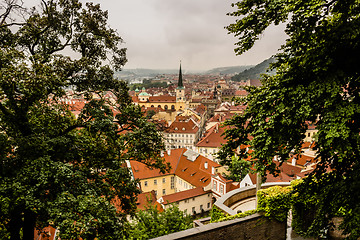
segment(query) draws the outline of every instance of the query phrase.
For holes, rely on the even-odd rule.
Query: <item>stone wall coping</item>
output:
[[[251,185],[253,186],[248,186],[236,189],[225,194],[218,199],[217,198],[216,202],[213,204],[225,212],[232,216],[233,215],[237,214],[237,212],[229,207],[225,203],[227,200],[236,195],[242,193],[256,190],[256,185]],[[275,186],[290,186],[290,182],[272,182],[268,183],[265,183],[261,185],[261,189],[264,189]],[[243,199],[239,199],[241,200],[245,199],[244,197]],[[254,194],[253,198],[255,196]]]
[[[222,228],[237,224],[241,222],[247,221],[256,218],[262,217],[262,215],[258,213],[257,213],[250,215],[243,218],[238,218],[231,220],[220,222],[215,223],[211,223],[197,227],[182,231],[155,238],[151,239],[154,240],[162,240],[177,239],[181,239],[189,237],[195,235],[210,231],[216,231]]]

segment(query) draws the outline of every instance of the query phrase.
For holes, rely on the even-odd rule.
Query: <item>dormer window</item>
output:
[[[178,130],[177,126],[176,128],[175,126],[175,130]]]
[[[182,128],[183,131],[185,131],[185,128]]]

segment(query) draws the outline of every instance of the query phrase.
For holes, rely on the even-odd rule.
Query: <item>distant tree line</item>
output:
[[[144,80],[142,84],[139,83],[135,84],[131,84],[130,86],[130,90],[134,90],[137,89],[141,90],[143,87],[147,89],[150,88],[166,88],[168,86],[167,82],[161,82],[150,80]]]
[[[233,76],[232,79],[233,81],[237,81],[237,82],[250,79],[260,79],[260,75],[263,74],[267,73],[268,74],[272,74],[276,72],[274,70],[270,71],[267,71],[267,68],[268,70],[270,64],[274,62],[274,58],[270,58],[265,60],[259,64],[251,68],[247,69],[242,72],[238,74]]]

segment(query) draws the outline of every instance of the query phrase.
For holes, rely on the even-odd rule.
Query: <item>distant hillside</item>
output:
[[[177,69],[148,69],[138,68],[136,69],[124,69],[121,71],[116,73],[117,76],[129,76],[148,77],[153,77],[159,74],[177,74],[179,70]]]
[[[202,74],[209,74],[207,75],[216,74],[235,74],[240,73],[247,69],[249,69],[253,67],[253,65],[249,65],[245,66],[239,66],[223,67],[215,68],[207,71]]]
[[[270,58],[253,67],[245,70],[242,72],[232,77],[232,80],[235,81],[239,81],[251,79],[258,79],[260,78],[260,74],[262,74],[266,73],[272,75],[270,74],[275,74],[275,70],[267,72],[266,70],[267,70],[270,64],[271,63],[275,61],[275,59],[274,58]]]

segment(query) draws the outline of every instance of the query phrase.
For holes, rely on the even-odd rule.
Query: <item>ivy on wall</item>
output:
[[[257,192],[258,200],[258,205],[257,212],[263,212],[265,217],[267,217],[270,219],[275,219],[282,222],[286,221],[289,210],[291,206],[291,187],[285,187],[276,186],[265,189],[262,189]]]

